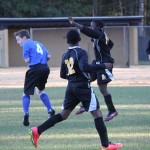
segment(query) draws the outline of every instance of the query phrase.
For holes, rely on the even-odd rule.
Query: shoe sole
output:
[[[118,115],[118,113],[113,116],[107,119],[106,117],[104,121],[106,122],[111,120]]]
[[[32,130],[30,128],[29,133],[31,137],[30,138],[30,139],[34,147],[37,148],[34,142],[33,138],[34,134]]]

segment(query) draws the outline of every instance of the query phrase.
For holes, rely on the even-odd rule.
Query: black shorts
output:
[[[97,84],[100,85],[107,83],[108,83],[113,80],[114,80],[113,74],[112,73],[112,69],[99,69],[101,70],[94,71],[90,73],[91,78],[91,82],[95,81],[97,78]]]
[[[32,66],[27,72],[26,71],[24,86],[24,93],[27,95],[34,95],[34,90],[36,86],[40,91],[41,91],[45,89],[45,85],[47,82],[48,77],[50,73],[50,70],[48,66],[46,65],[39,64],[37,65]]]
[[[69,82],[66,90],[65,97],[63,105],[63,109],[72,110],[81,102],[86,111],[92,111],[98,109],[100,107],[99,104],[98,100],[94,92],[93,91],[93,90],[88,82]]]
[[[100,85],[107,83],[108,83],[113,80],[114,80],[113,74],[112,73],[112,69],[100,69],[102,70],[98,70],[97,73],[97,84]]]

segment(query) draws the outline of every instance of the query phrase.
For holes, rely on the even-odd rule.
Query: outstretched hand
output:
[[[72,17],[68,17],[68,19],[71,25],[72,23],[73,25],[74,21]]]

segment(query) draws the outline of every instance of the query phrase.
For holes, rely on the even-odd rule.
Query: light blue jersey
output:
[[[32,39],[28,39],[24,42],[23,47],[23,58],[25,59],[29,58],[30,59],[29,66],[39,64],[47,64],[47,55],[51,55],[50,54],[47,49],[43,46],[44,45],[36,41],[30,40]]]

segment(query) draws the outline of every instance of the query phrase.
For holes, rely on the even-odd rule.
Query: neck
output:
[[[79,43],[75,44],[69,44],[69,47],[72,47],[79,46]]]

